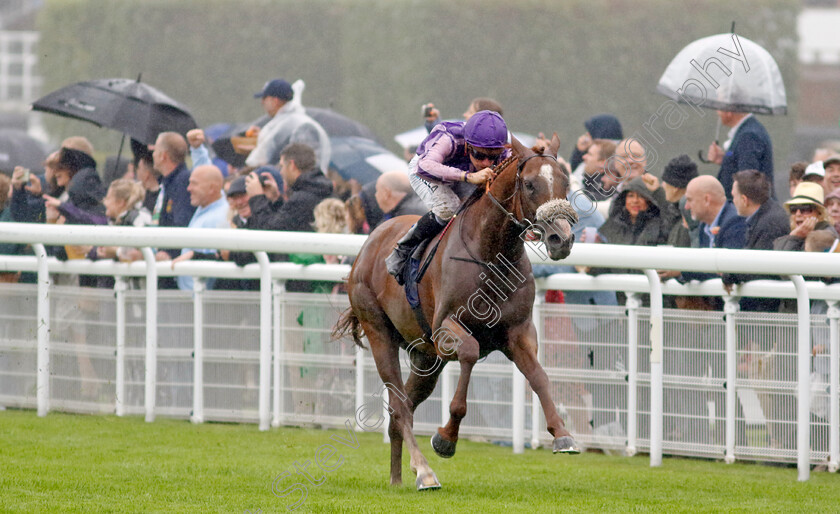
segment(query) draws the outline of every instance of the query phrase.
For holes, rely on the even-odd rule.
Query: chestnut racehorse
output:
[[[455,452],[460,422],[466,414],[466,400],[471,371],[478,359],[497,349],[514,362],[537,394],[546,417],[548,431],[554,438],[554,453],[580,453],[576,443],[564,426],[549,392],[549,380],[537,357],[537,334],[531,317],[536,290],[525,248],[525,231],[531,239],[538,233],[551,259],[556,260],[568,257],[574,239],[570,227],[578,218],[566,200],[569,186],[568,174],[554,157],[560,142],[555,134],[548,149],[528,149],[512,137],[512,157],[497,165],[495,178],[485,191],[474,194],[468,207],[459,214],[442,236],[439,248],[419,285],[419,297],[432,337],[425,333],[407,302],[404,290],[386,270],[385,257],[418,217],[403,216],[387,221],[371,233],[354,262],[347,284],[350,306],[334,329],[336,338],[349,335],[362,347],[362,330],[367,338],[380,376],[390,391],[389,399],[391,455],[390,484],[401,484],[402,443],[407,445],[418,490],[440,488],[440,483],[419,448],[413,433],[413,412],[432,392],[445,362],[458,359],[461,371],[446,426],[439,428],[432,440],[432,447],[442,457],[451,457]],[[405,385],[400,374],[399,346],[409,351],[411,373]]]

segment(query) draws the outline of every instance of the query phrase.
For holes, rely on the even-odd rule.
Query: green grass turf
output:
[[[298,512],[532,512],[838,512],[840,508],[840,476],[814,472],[809,482],[797,483],[795,469],[666,457],[660,468],[650,468],[647,456],[627,458],[590,453],[577,456],[553,455],[545,449],[513,456],[511,449],[462,440],[455,457],[446,461],[434,455],[425,436],[418,441],[444,487],[438,491],[417,492],[404,454],[403,486],[388,486],[388,447],[377,433],[356,433],[359,447],[353,450],[330,437],[348,437],[347,431],[288,428],[259,432],[255,425],[201,424],[162,418],[147,424],[139,417],[91,416],[54,413],[39,419],[33,411],[0,411],[0,512],[257,512],[283,512],[298,496],[278,497],[272,494],[272,481],[296,462],[314,461],[317,449],[328,443],[340,449],[341,467],[331,473],[315,472],[315,479],[326,477],[319,487],[308,485],[308,496]],[[295,474],[278,483],[278,492],[305,478]],[[337,465],[337,455],[327,463]]]

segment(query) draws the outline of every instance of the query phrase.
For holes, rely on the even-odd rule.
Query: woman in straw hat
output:
[[[818,184],[810,182],[802,182],[796,186],[793,197],[784,204],[785,210],[790,214],[791,234],[777,238],[774,242],[774,250],[797,251],[803,251],[806,237],[814,230],[828,230],[836,233],[830,222],[824,204],[824,192],[822,187]]]

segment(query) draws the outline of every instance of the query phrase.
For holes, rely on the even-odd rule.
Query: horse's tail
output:
[[[350,306],[342,314],[332,332],[331,336],[332,340],[337,340],[349,336],[354,340],[355,344],[361,348],[365,348],[362,342],[363,332],[358,318]]]

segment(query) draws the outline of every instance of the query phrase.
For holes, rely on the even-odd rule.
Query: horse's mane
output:
[[[462,209],[465,210],[480,199],[485,193],[487,188],[479,186],[475,190],[463,203]],[[497,176],[506,170],[511,165],[517,161],[518,157],[511,155],[511,156],[500,162],[492,168],[495,175]]]

